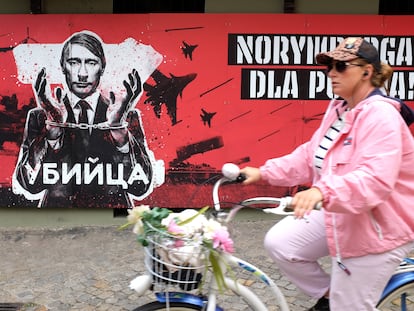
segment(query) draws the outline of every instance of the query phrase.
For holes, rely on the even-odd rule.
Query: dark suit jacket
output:
[[[152,167],[140,121],[138,111],[134,110],[129,113],[127,118],[129,135],[129,153],[121,153],[114,144],[109,130],[93,129],[87,140],[87,144],[82,147],[77,146],[81,134],[89,131],[70,128],[65,128],[61,148],[54,151],[47,142],[45,125],[46,117],[45,111],[41,108],[34,108],[28,114],[23,141],[15,173],[15,182],[24,189],[26,193],[36,194],[45,191],[40,206],[63,207],[106,207],[115,208],[132,206],[127,194],[137,197],[144,196],[151,186],[153,173]],[[100,95],[95,113],[94,124],[105,122],[109,101]],[[35,179],[30,180],[28,170],[37,166],[41,168]],[[67,107],[68,111],[67,122],[75,122],[72,109]]]

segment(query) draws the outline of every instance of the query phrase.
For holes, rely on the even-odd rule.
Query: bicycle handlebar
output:
[[[292,197],[288,196],[282,198],[270,197],[260,197],[250,198],[243,201],[239,203],[239,207],[244,207],[248,206],[264,204],[277,205],[276,207],[268,208],[263,209],[264,212],[269,213],[285,216],[294,214],[293,209],[289,208],[291,207]],[[225,163],[222,168],[223,177],[218,180],[215,184],[213,188],[213,201],[215,209],[217,212],[221,209],[220,205],[219,192],[219,187],[225,183],[239,183],[243,182],[247,178],[242,174],[240,174],[240,170],[238,166],[232,163]],[[322,202],[319,202],[315,207],[316,210],[320,210],[322,207]]]

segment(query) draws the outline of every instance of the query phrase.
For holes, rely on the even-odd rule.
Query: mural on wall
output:
[[[95,34],[88,31],[80,31],[70,36],[60,49],[53,45],[19,45],[14,49],[19,81],[33,84],[37,106],[28,111],[22,143],[12,182],[14,194],[23,194],[28,200],[39,200],[38,206],[80,207],[105,206],[116,208],[132,207],[135,200],[140,200],[152,192],[154,185],[161,186],[164,172],[162,162],[156,162],[152,152],[148,148],[141,122],[140,111],[135,108],[142,89],[141,76],[146,80],[161,59],[157,53],[130,39],[121,44],[113,46],[106,46],[106,54],[101,39]],[[116,77],[122,77],[124,72],[128,73],[123,82],[125,92],[120,97],[115,90],[109,91],[109,97],[97,90],[106,70],[116,89],[118,84]],[[47,65],[54,62],[61,65],[52,69]],[[53,96],[50,94],[51,84],[55,85]],[[142,59],[143,62],[135,64],[132,60]],[[127,61],[117,60],[120,55]],[[102,88],[108,91],[111,86]],[[111,67],[106,65],[117,62]]]
[[[414,88],[412,35],[404,27],[413,17],[329,15],[221,14],[83,15],[21,15],[17,24],[15,15],[4,15],[0,36],[0,159],[3,164],[0,173],[0,206],[83,207],[124,208],[139,203],[168,207],[200,207],[211,204],[210,194],[212,182],[217,179],[224,163],[259,166],[268,158],[283,155],[308,139],[319,124],[329,99],[334,97],[324,68],[315,64],[314,55],[321,51],[333,49],[346,35],[361,35],[378,47],[382,59],[388,59],[395,71],[391,84],[391,95],[399,97],[409,104],[414,100]],[[294,190],[260,184],[243,189],[243,196],[284,194]],[[230,188],[227,197],[229,201],[243,199],[238,187]],[[362,34],[357,27],[362,17],[371,27]],[[333,25],[327,31],[326,22]]]

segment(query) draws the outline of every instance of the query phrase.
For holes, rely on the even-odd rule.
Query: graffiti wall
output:
[[[363,36],[378,48],[382,61],[388,61],[395,71],[391,83],[391,94],[412,105],[414,98],[413,47],[414,32],[406,27],[414,17],[408,16],[238,14],[164,14],[80,15],[2,15],[0,39],[0,174],[0,206],[125,208],[140,203],[168,207],[199,207],[211,204],[210,194],[212,183],[219,177],[222,164],[231,162],[241,165],[259,166],[267,159],[285,154],[307,140],[318,126],[330,98],[334,97],[323,67],[316,65],[314,57],[319,52],[332,49],[346,36]],[[260,185],[244,188],[230,187],[226,196],[229,201],[242,199],[251,195],[278,195],[295,190]],[[361,24],[368,25],[361,31]]]

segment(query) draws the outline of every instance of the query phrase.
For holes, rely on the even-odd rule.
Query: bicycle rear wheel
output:
[[[403,311],[414,310],[414,281],[401,285],[397,288],[391,292],[386,296],[378,303],[377,308],[382,311]]]
[[[197,310],[202,310],[202,307],[195,305],[187,303],[175,302],[170,302],[169,304],[169,308],[167,308],[166,303],[162,303],[157,301],[154,301],[139,307],[133,310],[134,311],[176,311]]]

